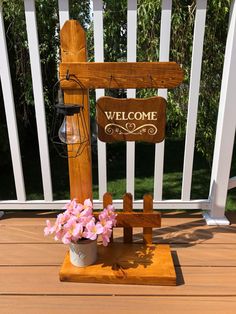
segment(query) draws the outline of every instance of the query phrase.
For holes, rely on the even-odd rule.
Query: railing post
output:
[[[137,0],[128,0],[127,3],[127,62],[136,62],[137,46],[136,48],[137,36]],[[134,195],[135,185],[135,142],[127,142],[126,145],[126,192]],[[127,89],[127,98],[136,98],[136,89]]]
[[[159,61],[164,62],[169,61],[170,43],[171,33],[171,27],[172,5],[172,0],[162,0],[161,22],[160,33],[160,44],[159,57]],[[165,140],[160,143],[155,143],[155,150],[154,173],[154,199],[157,201],[161,201],[163,192],[163,184],[164,162],[164,158]],[[158,89],[158,95],[167,99],[167,89]]]
[[[193,168],[194,152],[196,133],[198,106],[200,86],[201,76],[202,59],[204,42],[204,38],[206,19],[207,4],[207,0],[197,0],[196,7],[196,11],[194,31],[193,46],[191,69],[190,85],[189,90],[188,110],[186,131],[184,156],[183,175],[182,188],[181,199],[185,201],[190,200],[192,180]]]
[[[69,18],[69,1],[67,0],[58,0],[59,16],[60,28],[62,28],[64,24],[67,20],[69,20],[70,16]]]
[[[104,62],[104,50],[103,27],[103,0],[93,0],[93,10],[94,32],[94,54],[95,62]],[[99,197],[100,202],[103,198],[103,196],[107,191],[107,167],[106,160],[107,162],[107,157],[106,143],[102,142],[98,139],[97,140],[98,164],[98,175]],[[96,89],[96,100],[105,95],[105,89]]]
[[[42,178],[44,197],[45,201],[53,201],[53,195],[51,175],[50,159],[49,152],[48,139],[45,108],[41,65],[40,58],[39,45],[37,24],[36,13],[35,0],[24,0],[25,14],[26,26],[28,42],[29,50],[30,62],[32,81],[34,101],[36,119],[37,131],[39,146],[40,163],[41,167]]]
[[[231,14],[226,45],[225,59],[224,64],[222,81],[218,117],[214,153],[209,196],[211,203],[211,210],[203,215],[209,225],[225,225],[230,223],[225,216],[224,217],[230,171],[236,124],[236,108],[235,104],[236,94],[235,86],[236,78],[236,2],[233,1],[231,9]]]
[[[16,192],[17,199],[19,202],[26,201],[26,196],[22,163],[20,145],[17,124],[14,99],[10,69],[8,54],[5,32],[4,21],[2,7],[2,0],[0,0],[0,77],[5,111],[9,141],[13,169]],[[0,212],[0,215],[4,212]]]

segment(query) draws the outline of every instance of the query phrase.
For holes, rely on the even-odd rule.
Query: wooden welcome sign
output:
[[[98,127],[98,138],[104,142],[127,141],[138,141],[158,143],[164,140],[165,136],[166,112],[166,100],[163,98],[158,96],[145,99],[122,99],[109,97],[105,96],[98,99],[96,107],[96,115]]]

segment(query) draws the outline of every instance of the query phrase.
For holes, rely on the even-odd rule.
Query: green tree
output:
[[[216,120],[218,109],[220,87],[229,12],[230,0],[208,0],[208,8],[202,70],[197,129],[196,147],[210,162],[212,157]],[[173,0],[170,59],[182,65],[185,75],[184,83],[178,88],[168,92],[167,135],[171,137],[184,138],[185,134],[189,86],[194,19],[196,8],[196,0]],[[32,87],[23,4],[23,0],[4,1],[4,15],[16,107],[17,114],[20,128],[28,132],[29,126],[35,125],[34,118],[34,103],[32,93]],[[58,34],[59,30],[57,0],[36,0],[37,18],[44,89],[44,94],[47,116],[50,122],[52,103],[52,88],[57,79],[57,69],[59,42]],[[104,41],[105,61],[126,61],[127,47],[127,0],[104,0]],[[161,6],[161,0],[138,0],[138,24],[137,61],[159,61],[159,45]],[[93,46],[93,25],[90,19],[90,0],[81,1],[71,0],[70,5],[71,17],[79,20],[88,32],[88,42],[89,60],[94,61]],[[156,90],[138,90],[138,97],[146,97],[156,94]],[[112,95],[119,97],[125,96],[125,91],[108,91]],[[94,115],[94,92],[91,96],[93,107],[92,111]]]
[[[197,126],[196,148],[204,155],[210,164],[214,145],[215,132],[218,108],[225,47],[227,33],[230,4],[231,0],[208,0],[207,17],[205,33],[203,58]],[[179,63],[184,68],[185,78],[183,83],[179,88],[169,91],[168,96],[167,125],[167,135],[170,137],[184,138],[185,134],[188,105],[188,98],[191,63],[193,33],[194,21],[196,9],[196,0],[185,1],[183,0],[173,0],[172,21],[170,51],[170,59]],[[144,0],[140,0],[138,8],[138,61],[158,61],[159,55],[160,12],[160,1]],[[142,91],[139,95],[143,97],[147,95],[147,91]]]
[[[203,59],[197,127],[196,148],[203,154],[210,163],[212,158],[219,99],[225,45],[227,33],[229,11],[231,0],[208,0],[207,17],[205,35]],[[185,138],[186,125],[191,64],[193,34],[194,22],[196,10],[196,0],[173,0],[170,52],[170,60],[176,61],[183,67],[185,75],[184,82],[180,87],[168,92],[167,129],[167,137]],[[138,7],[137,55],[137,61],[159,61],[159,45],[161,10],[161,0],[138,0]],[[105,8],[104,21],[105,61],[126,61],[127,47],[126,49],[127,37],[127,0],[114,1],[108,0],[104,0],[104,7]],[[137,97],[148,97],[156,94],[156,90],[138,90]],[[120,97],[124,95],[120,90],[119,93],[112,92],[113,95]]]
[[[7,41],[10,64],[18,125],[21,135],[20,140],[24,141],[25,137],[31,132],[35,133],[36,129],[34,114],[34,104],[28,47],[25,18],[24,13],[24,2],[21,0],[13,0],[9,1],[3,1],[3,10]],[[51,120],[53,101],[53,87],[58,78],[57,70],[59,54],[59,24],[58,9],[57,5],[58,1],[54,0],[36,0],[36,6],[37,22],[39,41],[39,49],[41,61],[41,66],[43,79],[44,97],[48,126]],[[71,17],[79,20],[84,27],[88,26],[90,22],[90,0],[85,0],[78,3],[78,1],[70,1],[70,7]],[[6,145],[1,145],[1,147],[6,147]]]

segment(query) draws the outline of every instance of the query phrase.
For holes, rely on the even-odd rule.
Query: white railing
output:
[[[167,1],[163,1],[162,4],[161,25],[160,32],[160,56],[159,61],[169,61],[170,40],[171,24],[172,0]],[[155,154],[154,177],[154,199],[160,201],[162,200],[163,178],[164,162],[164,148],[165,142],[163,142],[155,145]],[[158,95],[163,97],[167,99],[167,89],[161,89],[158,91]]]
[[[46,121],[44,101],[43,90],[42,76],[41,71],[39,49],[38,35],[37,31],[36,14],[35,5],[34,1],[30,0],[24,0],[26,25],[28,41],[31,69],[32,76],[33,92],[35,106],[37,129],[39,147],[41,168],[43,187],[44,197],[45,201],[52,201],[53,197],[52,194],[51,171],[50,167],[49,154],[47,134]]]
[[[197,1],[193,42],[191,71],[190,82],[189,95],[188,112],[186,134],[185,148],[184,159],[183,176],[182,189],[182,200],[190,200],[192,176],[194,149],[196,130],[197,120],[198,104],[200,85],[200,81],[202,60],[203,50],[204,36],[206,16],[206,11],[207,1]]]
[[[224,215],[225,205],[228,187],[235,187],[235,179],[229,181],[229,177],[236,124],[236,107],[234,103],[236,96],[235,82],[236,78],[236,4],[232,0],[231,17],[229,23],[229,30],[226,48],[217,129],[211,180],[208,199],[191,200],[190,199],[198,104],[205,25],[207,10],[207,0],[197,0],[193,41],[191,73],[189,93],[188,114],[183,165],[182,196],[177,200],[162,200],[162,194],[164,159],[164,142],[155,145],[154,193],[154,207],[160,209],[194,209],[207,210],[205,217],[210,224],[229,224]],[[0,201],[0,209],[4,210],[11,209],[23,210],[28,209],[59,209],[65,201],[53,200],[48,144],[44,104],[42,77],[40,63],[35,5],[35,0],[24,0],[25,14],[32,78],[40,157],[44,196],[44,200],[28,201],[26,197],[19,142],[14,101],[12,88],[2,10],[2,5],[0,0],[0,73],[9,137],[17,199],[13,201]],[[169,61],[172,6],[172,0],[162,0],[160,43],[160,61]],[[128,0],[127,15],[127,61],[136,61],[137,23],[137,0]],[[95,62],[104,62],[103,25],[103,0],[93,0]],[[102,204],[102,196],[107,190],[107,173],[106,144],[98,141],[98,169],[99,199],[94,201],[95,207],[99,208]],[[130,142],[126,146],[126,190],[134,195],[135,185],[135,143]],[[58,0],[60,27],[69,17],[69,0]],[[134,208],[142,208],[142,200],[134,200]],[[167,90],[158,90],[158,95],[167,98]],[[96,91],[96,98],[103,96],[105,91],[100,89]],[[127,90],[127,97],[135,97],[135,90]],[[113,200],[118,209],[122,206],[122,200]]]

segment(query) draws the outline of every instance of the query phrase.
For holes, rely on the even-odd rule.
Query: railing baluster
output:
[[[94,23],[94,46],[95,58],[95,62],[104,62],[104,52],[103,29],[103,0],[93,0]],[[98,176],[99,196],[99,200],[103,200],[103,196],[107,191],[107,175],[106,152],[106,143],[102,142],[98,138],[97,142],[98,152]],[[104,96],[104,89],[96,90],[96,99],[100,98],[100,97]]]
[[[137,0],[128,0],[127,21],[127,62],[136,62],[137,27]],[[134,196],[135,184],[135,142],[127,142],[126,147],[126,191]],[[136,98],[136,89],[127,89],[127,98]]]
[[[40,63],[39,46],[37,28],[36,19],[35,0],[24,0],[27,33],[29,49],[31,69],[32,76],[33,90],[34,99],[36,116],[37,129],[39,145],[40,158],[42,177],[44,197],[45,201],[51,201],[53,198],[51,178],[51,170],[50,165],[48,144],[45,112],[44,103],[43,89],[41,69]]]
[[[236,53],[235,55],[236,47],[236,2],[232,0],[231,7],[231,14],[229,22],[228,34],[227,38],[223,71],[221,87],[221,91],[217,124],[213,161],[209,198],[211,202],[211,208],[210,215],[205,215],[208,224],[221,225],[228,225],[229,221],[225,216],[225,206],[227,198],[227,193],[234,143],[236,124],[236,108],[235,104],[236,94],[235,86],[236,76]],[[235,187],[235,176],[231,181]]]
[[[60,27],[61,29],[62,27],[67,19],[68,21],[69,19],[69,0],[58,0],[59,13],[59,17]]]
[[[194,34],[193,43],[192,62],[191,69],[190,88],[189,93],[188,112],[186,134],[185,144],[184,163],[183,171],[182,194],[182,200],[190,200],[192,177],[194,150],[196,130],[197,118],[198,105],[200,82],[201,70],[203,49],[205,26],[206,14],[207,0],[197,0],[196,14],[195,19]]]
[[[172,0],[163,0],[162,3],[161,24],[160,39],[160,54],[159,61],[169,61],[170,34],[171,28],[171,22],[172,4]],[[163,175],[164,167],[164,141],[155,145],[155,155],[154,178],[154,199],[158,201],[162,200]],[[163,89],[158,91],[158,95],[167,98],[167,89]]]
[[[24,180],[23,173],[19,141],[17,124],[12,86],[8,55],[3,17],[2,7],[2,3],[0,1],[0,51],[1,55],[0,60],[0,73],[2,89],[4,102],[7,125],[11,154],[13,169],[16,190],[17,200],[20,201],[25,201],[26,199]]]

